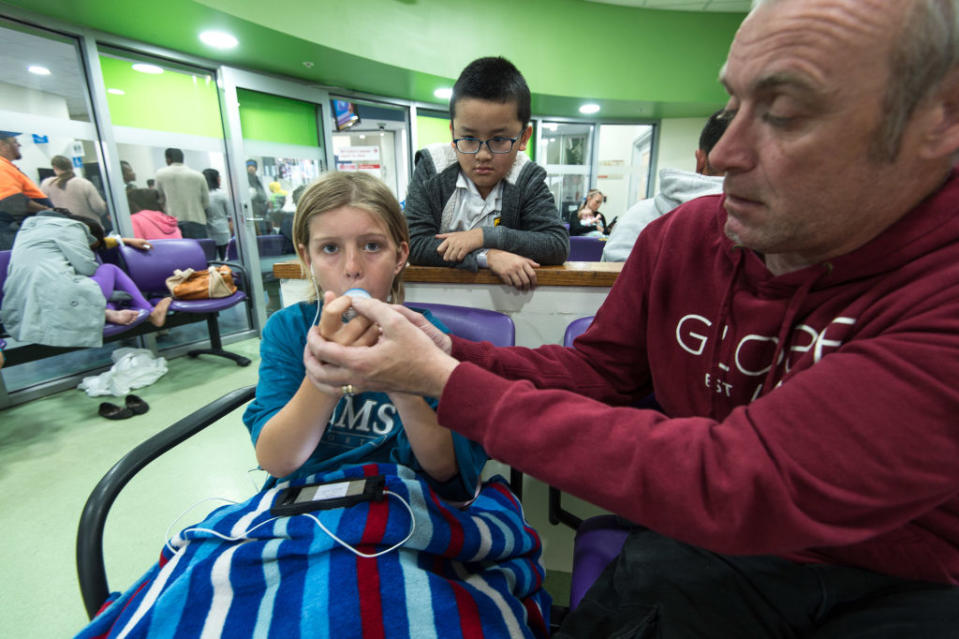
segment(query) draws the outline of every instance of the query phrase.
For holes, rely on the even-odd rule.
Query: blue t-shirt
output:
[[[481,446],[454,432],[452,437],[459,474],[445,482],[437,482],[424,473],[411,448],[398,412],[385,393],[367,392],[343,398],[337,403],[323,436],[308,460],[288,478],[300,478],[317,472],[333,470],[347,464],[374,462],[398,463],[409,467],[423,475],[440,495],[449,500],[464,501],[473,497],[480,473],[488,457]],[[255,444],[264,425],[289,402],[300,386],[305,375],[303,356],[307,334],[316,313],[316,304],[303,301],[272,314],[264,328],[260,351],[261,359],[255,400],[246,408],[243,419]],[[427,311],[420,311],[437,327],[448,333],[448,329]],[[427,398],[427,403],[435,410],[437,403],[435,399]]]

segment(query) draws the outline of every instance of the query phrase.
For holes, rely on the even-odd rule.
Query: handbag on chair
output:
[[[197,271],[191,268],[183,269],[175,269],[174,273],[164,281],[174,299],[189,300],[230,297],[237,289],[230,267],[224,265]]]

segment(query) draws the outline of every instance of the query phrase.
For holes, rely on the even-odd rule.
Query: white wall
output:
[[[708,117],[699,118],[683,118],[663,119],[661,123],[657,167],[654,192],[659,192],[659,180],[658,171],[664,168],[670,168],[690,171],[694,171],[696,166],[695,157],[695,152],[698,147],[699,137]]]

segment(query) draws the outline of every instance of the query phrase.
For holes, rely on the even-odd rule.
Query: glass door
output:
[[[386,183],[400,202],[404,202],[409,179],[408,160],[411,156],[409,145],[409,111],[407,107],[342,97],[332,96],[331,103],[333,114],[332,144],[336,171],[361,171],[373,175]]]
[[[547,185],[553,195],[564,221],[568,223],[570,214],[575,214],[587,192],[589,187],[593,125],[586,123],[574,123],[542,121],[538,129],[539,134],[538,155],[547,172]]]
[[[131,217],[162,209],[165,214],[174,217],[182,236],[198,239],[209,259],[218,259],[225,253],[235,221],[235,191],[231,188],[216,77],[213,71],[109,47],[100,47],[99,60],[120,168],[126,202],[119,224],[125,233],[136,234]],[[227,218],[216,223],[208,214],[214,207],[174,206],[156,182],[157,172],[178,160],[187,169],[203,174],[210,186],[210,198],[221,197],[226,203]],[[203,324],[191,324],[174,328],[157,336],[157,345],[162,348],[184,345],[209,338]],[[224,337],[251,329],[245,305],[238,305],[220,314],[219,325]],[[208,173],[219,178],[210,180]]]
[[[232,175],[243,210],[242,222],[231,245],[231,255],[239,258],[255,273],[256,309],[258,325],[262,326],[268,316],[282,307],[279,282],[273,275],[273,264],[297,259],[292,237],[292,222],[298,200],[304,188],[330,167],[331,161],[323,135],[329,115],[323,105],[329,102],[326,92],[291,81],[228,68],[221,68],[231,141],[238,166],[236,173]]]

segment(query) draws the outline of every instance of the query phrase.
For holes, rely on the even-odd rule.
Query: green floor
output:
[[[90,398],[78,390],[70,390],[0,411],[0,527],[8,533],[0,564],[0,637],[60,638],[73,636],[87,621],[76,581],[74,549],[77,523],[85,500],[101,476],[126,452],[161,429],[229,390],[256,382],[259,340],[246,340],[227,347],[254,360],[252,365],[243,369],[224,359],[179,357],[168,362],[169,372],[153,385],[134,391],[152,406],[147,414],[120,421],[109,421],[97,415],[99,402],[115,398]],[[238,411],[150,465],[127,486],[112,509],[103,540],[111,589],[125,589],[157,558],[169,527],[190,506],[212,496],[239,500],[249,496],[264,479],[263,473],[255,470],[254,453]],[[523,503],[528,521],[541,532],[548,575],[546,584],[557,604],[567,604],[572,533],[546,523],[546,486],[527,477]],[[219,504],[205,501],[175,524],[180,528],[194,521]]]

